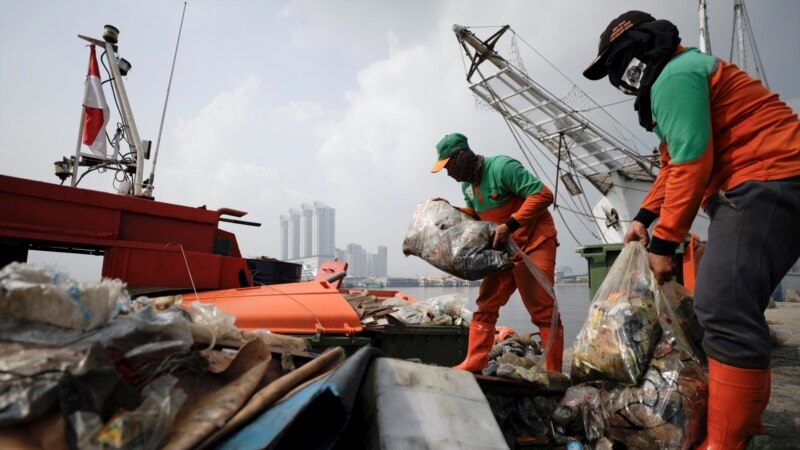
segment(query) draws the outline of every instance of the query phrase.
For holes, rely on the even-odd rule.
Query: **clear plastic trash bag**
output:
[[[702,356],[696,344],[702,336],[702,330],[692,308],[692,297],[686,289],[674,282],[668,282],[658,288],[655,295],[662,335],[653,353],[648,369],[639,385],[632,387],[620,387],[610,391],[606,398],[604,408],[608,415],[607,434],[610,439],[624,443],[629,450],[656,448],[668,450],[687,450],[695,448],[705,434],[708,391],[707,379],[701,364]]]
[[[655,279],[649,267],[647,251],[640,242],[631,242],[624,247],[597,292],[590,306],[585,322],[574,343],[571,376],[574,383],[603,380],[632,385],[638,384],[648,366],[652,352],[661,334],[661,328],[658,324],[658,314],[654,298]]]
[[[477,280],[496,272],[511,269],[513,265],[509,251],[492,250],[492,233],[496,225],[492,222],[475,220],[443,200],[429,200],[419,203],[413,215],[403,242],[403,252],[406,256],[415,255],[441,270],[457,277],[468,280]]]

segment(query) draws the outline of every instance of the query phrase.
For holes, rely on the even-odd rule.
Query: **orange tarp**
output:
[[[202,292],[197,294],[198,301],[216,305],[220,310],[233,314],[236,318],[235,325],[243,330],[265,329],[275,333],[286,334],[339,334],[350,335],[362,331],[361,323],[356,312],[339,292],[327,281],[312,281]],[[186,294],[184,298],[183,306],[188,307],[195,299],[194,294]]]

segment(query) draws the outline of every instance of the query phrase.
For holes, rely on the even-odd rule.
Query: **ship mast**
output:
[[[768,90],[769,86],[765,71],[758,51],[744,0],[734,0],[734,31],[729,60],[734,63],[740,68],[761,81]],[[748,54],[752,54],[752,65],[748,60]]]
[[[149,158],[150,140],[141,140],[124,84],[123,78],[131,67],[130,63],[118,55],[118,45],[117,41],[119,32],[114,26],[106,25],[102,40],[81,35],[77,36],[97,47],[104,49],[111,76],[110,81],[118,107],[121,121],[121,126],[117,131],[112,143],[115,148],[114,157],[108,157],[86,154],[81,152],[81,136],[84,124],[82,117],[79,132],[79,139],[74,156],[69,159],[65,158],[61,161],[56,162],[56,175],[63,180],[71,176],[70,186],[76,187],[83,176],[78,176],[78,167],[83,166],[89,167],[84,175],[90,171],[101,169],[115,170],[123,176],[124,182],[120,184],[119,193],[124,194],[132,194],[136,196],[149,196],[144,190],[144,160]],[[119,142],[124,139],[128,143],[132,159],[119,156]],[[128,174],[133,175],[133,183],[128,182]],[[101,130],[104,135],[106,130]]]
[[[700,51],[706,54],[712,54],[710,39],[708,31],[708,23],[707,4],[706,0],[699,0],[699,33],[700,37],[699,42]]]
[[[758,79],[769,89],[767,78],[757,47],[744,0],[734,0],[734,7],[733,30],[728,60],[737,65],[741,69]],[[702,53],[712,54],[708,23],[707,0],[699,0],[699,46]],[[752,63],[750,60],[749,55],[752,55]]]
[[[604,197],[591,209],[591,217],[605,242],[621,242],[649,187],[656,178],[657,168],[652,159],[640,153],[632,142],[623,138],[621,133],[608,131],[607,123],[617,122],[581,91],[575,88],[574,92],[588,108],[576,108],[557,98],[496,52],[494,47],[507,26],[484,42],[465,27],[454,24],[453,30],[472,63],[467,75],[471,91],[487,105],[499,112],[508,123],[532,140],[541,144],[557,162],[557,173],[564,168],[570,169],[563,176],[557,175],[571,195],[581,195],[573,188],[583,180],[589,181]],[[565,176],[576,174],[577,182]],[[480,79],[472,83],[471,78],[478,74]]]

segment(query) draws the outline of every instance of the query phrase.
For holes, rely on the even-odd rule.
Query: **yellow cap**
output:
[[[439,171],[443,168],[444,168],[448,161],[449,161],[450,157],[440,160],[436,161],[431,170],[432,173],[435,173]]]

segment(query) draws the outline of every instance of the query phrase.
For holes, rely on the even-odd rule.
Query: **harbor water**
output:
[[[571,345],[581,328],[586,316],[590,302],[589,293],[589,286],[585,284],[558,284],[554,286],[558,304],[565,330],[565,346]],[[510,298],[507,304],[501,308],[498,325],[511,327],[520,332],[532,332],[538,330],[531,322],[530,318],[517,291]],[[419,300],[423,300],[447,294],[458,294],[468,298],[467,308],[472,311],[476,310],[475,302],[477,298],[479,287],[449,287],[427,286],[425,287],[402,287],[397,289]]]

